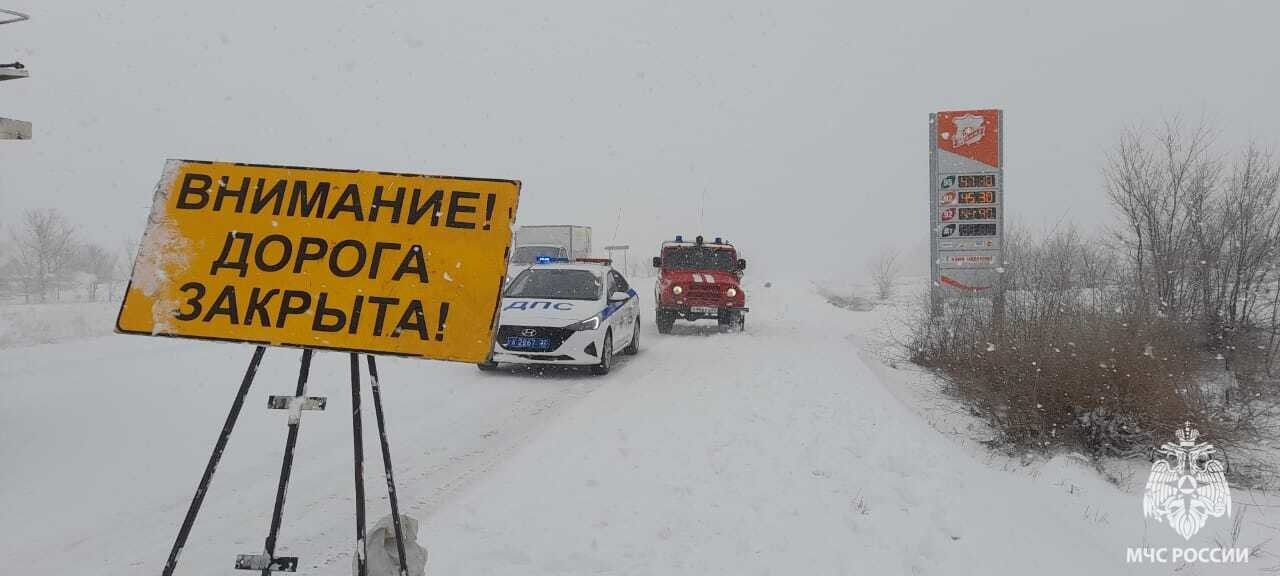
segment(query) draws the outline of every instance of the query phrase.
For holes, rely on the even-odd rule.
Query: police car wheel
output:
[[[656,312],[656,325],[659,333],[664,334],[670,333],[673,327],[675,320],[674,315],[660,311]]]
[[[591,367],[592,374],[602,375],[609,373],[611,368],[613,353],[613,346],[611,333],[607,333],[601,348],[600,362]]]
[[[634,326],[633,337],[629,344],[623,349],[623,353],[630,355],[637,355],[639,350],[640,328],[640,322],[638,318],[637,319]]]

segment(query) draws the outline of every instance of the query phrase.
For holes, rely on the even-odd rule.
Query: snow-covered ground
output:
[[[108,302],[71,302],[36,304],[20,304],[0,303],[0,349],[38,344],[45,344],[112,333],[116,313],[119,309],[119,301]]]
[[[929,377],[903,364],[887,365],[884,340],[906,311],[901,303],[863,312],[832,307],[806,282],[775,281],[772,287],[748,284],[752,310],[745,334],[717,334],[711,327],[679,325],[673,335],[659,336],[647,322],[640,356],[620,362],[606,378],[577,372],[483,374],[465,365],[394,359],[380,361],[403,512],[423,521],[419,539],[430,551],[430,574],[1168,574],[1178,566],[1141,567],[1125,564],[1126,547],[1187,546],[1167,526],[1142,520],[1140,486],[1108,484],[1090,465],[1068,456],[1022,462],[986,453],[974,440],[981,428],[936,392]],[[111,335],[0,351],[0,556],[1,572],[17,574],[133,574],[159,571],[252,348],[242,346]],[[270,349],[182,561],[182,574],[229,574],[235,554],[259,552],[267,529],[285,431],[285,414],[265,409],[266,395],[292,392],[299,352]],[[309,394],[329,397],[327,412],[305,414],[278,554],[301,556],[300,574],[349,574],[353,518],[347,356],[322,352],[313,367]],[[1191,546],[1266,546],[1247,566],[1183,566],[1179,574],[1266,573],[1280,565],[1267,542],[1280,531],[1280,501],[1237,489],[1235,514],[1245,516],[1233,545],[1230,520],[1212,518]],[[366,433],[368,494],[382,499],[376,439]],[[385,498],[372,504],[371,522],[386,512]],[[366,430],[373,423],[366,395]]]

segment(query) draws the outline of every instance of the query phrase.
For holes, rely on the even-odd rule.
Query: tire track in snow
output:
[[[413,517],[422,523],[439,509],[508,459],[568,408],[608,383],[608,377],[598,378],[584,375],[551,373],[546,379],[568,382],[580,378],[584,380],[563,386],[550,395],[525,394],[510,406],[505,416],[486,431],[473,437],[478,439],[471,447],[440,462],[418,469],[410,467],[402,472],[398,469],[396,479],[398,491],[401,495],[400,508],[401,514]],[[381,490],[382,480],[380,457],[366,454],[366,484],[370,507],[369,526],[387,511],[374,513],[374,506],[387,507],[387,495]],[[332,567],[336,561],[343,566],[350,561],[351,553],[344,547],[328,547],[323,557],[316,562],[317,567]],[[525,370],[513,370],[508,376],[544,379],[524,374]],[[413,500],[405,499],[403,495],[417,491],[427,495]],[[321,534],[312,540],[329,540],[330,534]],[[614,370],[623,368],[627,363],[620,363]],[[391,453],[396,458],[395,445]]]
[[[403,485],[423,483],[436,484],[428,496],[411,504],[401,503],[402,510],[412,513],[423,522],[438,510],[514,454],[566,410],[606,385],[619,385],[641,381],[656,371],[659,366],[651,357],[647,362],[645,342],[654,343],[657,332],[652,321],[642,323],[641,349],[638,355],[619,357],[610,374],[601,376],[552,372],[552,379],[582,379],[549,396],[539,397],[530,402],[527,396],[522,396],[499,426],[482,434],[482,439],[487,443],[450,458],[447,462],[437,464],[413,474],[404,480],[396,480]],[[517,369],[515,373],[521,375],[527,370]]]
[[[531,402],[525,396],[514,406],[501,423],[481,435],[482,443],[478,446],[411,475],[404,480],[405,484],[430,484],[435,486],[427,497],[401,507],[421,519],[428,517],[452,497],[491,470],[529,441],[539,431],[565,409],[604,385],[604,380],[567,386],[552,396],[541,397]]]

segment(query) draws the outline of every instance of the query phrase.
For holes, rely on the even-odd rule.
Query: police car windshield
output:
[[[732,272],[738,269],[734,256],[734,252],[730,250],[691,246],[692,247],[681,247],[667,250],[664,255],[662,264],[665,269],[706,269]]]
[[[520,246],[515,248],[510,259],[510,263],[521,264],[530,264],[535,263],[538,257],[562,258],[567,256],[565,249],[561,247],[553,246]]]
[[[602,281],[596,273],[586,270],[543,268],[531,268],[521,273],[512,280],[505,293],[506,298],[526,298],[580,300],[599,300],[602,289]]]

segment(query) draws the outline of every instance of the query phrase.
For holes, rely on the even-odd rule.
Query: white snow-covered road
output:
[[[745,334],[719,334],[712,328],[679,325],[672,335],[658,336],[648,316],[640,355],[621,362],[603,379],[583,372],[478,372],[472,366],[396,359],[380,360],[402,511],[423,521],[419,541],[430,549],[430,574],[1095,574],[1147,573],[1124,563],[1125,547],[1181,544],[1169,529],[1141,518],[1141,496],[1107,484],[1088,466],[1063,457],[1021,468],[938,431],[905,399],[910,373],[876,364],[865,351],[889,314],[851,312],[830,307],[805,284],[749,287],[752,310]],[[54,345],[0,351],[0,565],[18,574],[121,574],[158,573],[251,351],[250,347],[111,335]],[[229,574],[235,554],[260,552],[269,519],[285,432],[285,414],[265,409],[266,395],[292,392],[299,351],[270,349],[182,560],[181,574]],[[300,574],[349,574],[353,516],[347,356],[322,352],[313,365],[309,394],[329,397],[326,413],[305,413],[278,553],[301,557]],[[366,482],[371,501],[370,523],[386,512],[371,406],[366,393]],[[1239,545],[1255,545],[1274,535],[1280,519],[1266,508],[1253,508]],[[1257,573],[1277,563],[1261,557],[1247,567],[1188,567],[1182,574]],[[1230,523],[1222,519],[1199,538],[1229,537]]]

